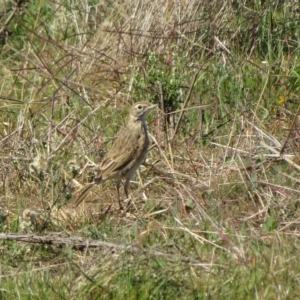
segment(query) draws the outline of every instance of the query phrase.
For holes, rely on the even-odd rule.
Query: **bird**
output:
[[[127,199],[128,197],[128,188],[132,177],[145,159],[147,155],[149,143],[149,139],[147,131],[147,127],[145,119],[152,110],[157,107],[157,104],[152,104],[146,101],[142,101],[134,104],[131,108],[129,114],[127,125],[120,130],[113,144],[100,164],[96,177],[93,183],[90,183],[82,192],[76,200],[73,207],[77,207],[84,199],[90,190],[96,185],[115,178],[120,211],[123,209],[120,198],[120,192],[119,192],[122,179],[125,179],[124,189]]]

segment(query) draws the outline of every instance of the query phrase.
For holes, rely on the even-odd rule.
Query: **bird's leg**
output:
[[[129,198],[128,187],[129,187],[130,179],[127,178],[124,185],[124,189],[127,199]]]
[[[130,195],[129,197],[128,189],[130,182],[131,178],[127,178],[124,185],[124,189],[126,196],[129,201],[128,202],[129,204],[133,203],[134,207],[136,208],[132,197]]]
[[[117,192],[119,204],[120,210],[123,210],[123,206],[122,206],[120,198],[120,194],[119,190],[120,188],[121,180],[118,180],[116,185],[117,189]]]

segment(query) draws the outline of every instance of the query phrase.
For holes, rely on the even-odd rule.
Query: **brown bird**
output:
[[[146,157],[149,145],[149,141],[145,119],[152,109],[158,106],[145,101],[134,104],[131,108],[127,125],[119,131],[117,138],[101,163],[99,169],[97,176],[94,182],[87,186],[76,200],[74,207],[78,206],[86,196],[92,187],[107,180],[114,179],[118,180],[116,184],[119,204],[120,209],[123,209],[120,198],[119,191],[122,179],[125,179],[124,189],[127,199],[128,197],[128,187],[131,179]]]

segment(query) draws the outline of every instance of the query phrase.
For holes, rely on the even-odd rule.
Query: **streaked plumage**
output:
[[[134,104],[131,108],[127,125],[118,133],[117,138],[103,160],[100,165],[100,169],[94,182],[85,188],[74,204],[75,207],[80,204],[90,190],[94,185],[99,184],[107,180],[113,179],[117,179],[117,190],[120,209],[122,209],[122,205],[120,200],[119,191],[121,180],[125,179],[124,189],[127,197],[128,197],[128,187],[131,179],[141,164],[145,159],[148,151],[149,141],[145,119],[150,111],[157,106],[145,101]]]

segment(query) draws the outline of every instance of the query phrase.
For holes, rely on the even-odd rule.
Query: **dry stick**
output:
[[[158,83],[160,92],[160,97],[161,105],[163,113],[163,120],[164,142],[165,148],[166,150],[168,146],[172,168],[173,171],[174,169],[174,161],[171,144],[169,140],[168,133],[168,128],[167,115],[165,111],[164,102],[164,97],[161,83]],[[172,111],[170,117],[174,114],[173,113]],[[172,126],[171,127],[172,129]]]
[[[300,110],[300,106],[299,106],[293,121],[292,124],[291,129],[290,127],[289,133],[284,144],[283,145],[280,151],[280,157],[283,154],[284,150],[289,139],[292,133],[292,131],[297,120]]]
[[[257,180],[256,182],[266,186],[268,186],[274,189],[273,190],[276,188],[277,189],[281,189],[286,190],[290,192],[294,192],[295,193],[300,194],[300,191],[299,190],[290,188],[285,186],[279,185],[264,181],[260,180]]]
[[[269,150],[275,154],[279,157],[283,159],[290,164],[295,168],[300,171],[300,166],[295,163],[290,159],[284,155],[280,155],[280,152],[275,149],[272,147],[268,145],[261,141],[260,144],[265,148]]]
[[[182,113],[180,112],[196,109],[205,109],[212,106],[211,104],[206,104],[208,105],[198,105],[183,109],[181,109],[168,113],[166,113],[166,115],[178,113]]]
[[[199,74],[201,69],[199,69],[197,73],[194,75],[191,86],[190,87],[189,91],[184,103],[180,114],[177,122],[176,125],[173,136],[171,140],[171,143],[173,143],[176,135],[178,131],[179,127],[179,125],[183,116],[184,112],[184,108],[187,106],[188,102],[190,99],[191,94],[196,80]]]
[[[220,48],[227,53],[227,54],[232,55],[228,48],[215,36],[214,35],[214,39],[217,43]]]
[[[279,141],[273,136],[272,135],[268,135],[263,131],[259,128],[249,121],[247,119],[247,123],[248,123],[257,131],[264,137],[274,144],[277,146],[275,147],[281,147],[281,145]]]
[[[269,81],[269,71],[267,74],[268,76],[266,80],[262,90],[260,94],[260,96],[257,102],[257,104],[254,111],[254,116],[258,115],[256,113],[260,104],[261,101],[263,97],[263,95]]]
[[[31,234],[6,234],[0,233],[0,240],[9,240],[19,242],[31,243],[36,244],[43,244],[54,245],[62,247],[63,246],[68,246],[75,249],[83,250],[87,248],[108,248],[113,250],[116,249],[122,251],[127,251],[132,253],[149,254],[149,255],[162,256],[171,261],[182,261],[187,262],[200,263],[196,259],[187,257],[182,257],[147,248],[138,247],[130,245],[115,244],[97,240],[91,240],[80,237],[62,237],[57,234],[55,235],[50,235],[42,236]]]
[[[156,83],[158,84],[160,97],[160,101],[161,109],[163,113],[163,124],[164,140],[165,149],[167,149],[168,141],[167,128],[166,113],[164,105],[164,97],[162,88],[162,84],[160,82]]]
[[[192,167],[198,178],[199,174],[195,165],[193,161],[193,158],[191,156],[189,151],[188,150],[188,143],[185,139],[186,148],[187,152],[186,150],[191,166],[192,164]]]

